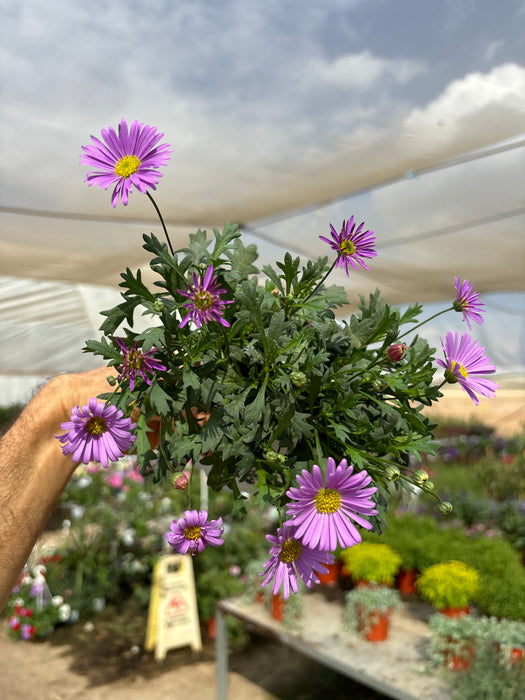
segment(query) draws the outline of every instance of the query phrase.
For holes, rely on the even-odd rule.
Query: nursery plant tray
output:
[[[329,601],[320,593],[310,593],[304,597],[304,609],[297,629],[289,629],[273,619],[262,604],[247,603],[241,599],[227,599],[217,603],[217,637],[216,641],[217,669],[217,700],[227,700],[227,660],[228,656],[225,615],[232,615],[250,625],[260,633],[269,636],[324,665],[389,697],[401,700],[450,700],[450,689],[442,679],[427,672],[425,668],[425,649],[431,633],[426,622],[410,614],[406,610],[394,611],[391,618],[388,638],[381,642],[367,642],[356,634],[344,630],[342,626],[342,604],[337,601]]]

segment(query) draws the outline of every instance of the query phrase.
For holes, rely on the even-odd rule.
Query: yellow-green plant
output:
[[[425,569],[417,581],[417,588],[421,596],[431,603],[437,610],[451,607],[458,608],[466,607],[473,599],[479,589],[479,576],[477,570],[461,561],[452,560],[447,562],[436,564]]]
[[[354,581],[363,581],[374,582],[381,585],[392,585],[401,564],[401,556],[393,549],[389,545],[369,542],[363,542],[350,548],[344,549],[341,553],[341,558],[346,568]]]

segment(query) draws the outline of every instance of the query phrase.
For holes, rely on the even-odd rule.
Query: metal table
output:
[[[427,623],[410,614],[406,609],[392,612],[388,639],[382,642],[367,642],[358,635],[344,631],[341,620],[343,609],[340,602],[327,600],[322,593],[315,592],[304,595],[304,606],[300,631],[292,631],[273,619],[262,604],[248,603],[241,598],[218,601],[216,608],[217,635],[216,640],[216,678],[217,700],[228,700],[228,656],[226,615],[231,615],[250,625],[259,633],[269,636],[324,665],[389,697],[401,700],[450,700],[450,690],[441,678],[426,672],[424,652],[430,635]]]

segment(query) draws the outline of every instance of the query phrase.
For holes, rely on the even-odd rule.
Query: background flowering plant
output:
[[[343,288],[326,283],[331,270],[337,265],[349,275],[375,258],[375,234],[351,218],[324,240],[331,255],[304,264],[287,253],[282,261],[257,269],[257,247],[244,245],[238,227],[229,223],[209,237],[202,229],[189,236],[187,247],[174,252],[166,227],[148,188],[154,190],[171,150],[156,129],[134,122],[130,128],[122,120],[118,133],[111,129],[83,149],[82,162],[97,169],[88,174],[88,185],[115,186],[111,204],[126,203],[133,187],[149,196],[159,215],[167,243],[152,234],[143,235],[143,248],[152,255],[150,266],[157,276],[153,291],[129,267],[122,275],[122,303],[104,313],[103,339],[88,341],[85,349],[100,356],[119,373],[113,391],[101,396],[105,403],[75,409],[71,421],[63,424],[62,449],[80,461],[109,461],[132,447],[142,472],[159,481],[200,461],[208,470],[208,485],[215,490],[229,487],[235,496],[234,512],[244,512],[244,484],[249,484],[258,505],[273,504],[288,519],[287,535],[273,540],[272,557],[291,566],[268,566],[281,579],[299,574],[308,586],[319,579],[295,568],[304,545],[324,552],[361,541],[356,525],[381,532],[392,483],[410,490],[413,484],[432,490],[426,473],[414,466],[423,453],[433,453],[433,423],[420,411],[441,396],[440,387],[432,383],[436,369],[432,348],[417,334],[408,345],[400,341],[414,326],[423,308],[415,303],[403,313],[387,305],[378,290],[367,299],[360,297],[359,311],[343,322],[336,320],[335,311],[349,303]],[[497,385],[483,376],[495,370],[471,336],[448,334],[444,350],[445,381],[457,382],[478,402],[475,392],[491,397]],[[220,522],[207,523],[207,512],[188,511],[173,529],[179,551],[199,551],[207,544],[220,544]],[[451,308],[462,312],[464,320],[481,321],[482,305],[469,282],[456,279],[456,298]],[[134,317],[139,313],[151,316],[151,326],[141,333],[134,330]],[[212,542],[205,537],[213,527]]]

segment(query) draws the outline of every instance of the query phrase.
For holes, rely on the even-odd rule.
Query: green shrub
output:
[[[525,456],[518,454],[516,455],[508,455],[503,458],[499,458],[493,455],[482,459],[475,466],[475,476],[483,485],[485,493],[490,497],[498,501],[503,502],[510,500],[525,500]]]

